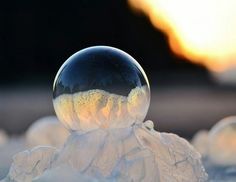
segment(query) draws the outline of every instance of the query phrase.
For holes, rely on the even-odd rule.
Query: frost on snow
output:
[[[132,127],[120,129],[98,129],[84,133],[80,133],[76,132],[72,133],[62,149],[58,152],[53,147],[39,147],[32,150],[20,153],[15,156],[9,173],[4,182],[14,181],[19,182],[23,181],[26,182],[36,181],[34,182],[64,181],[61,179],[68,179],[69,182],[88,181],[128,181],[159,182],[203,182],[207,180],[207,175],[201,163],[200,156],[187,141],[173,134],[155,132],[150,121],[141,125],[136,125]]]

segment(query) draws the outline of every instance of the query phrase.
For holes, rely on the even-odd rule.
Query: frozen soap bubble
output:
[[[150,90],[148,80],[141,66],[128,54],[118,49],[105,46],[97,46],[84,49],[71,56],[62,66],[58,72],[55,79],[53,89],[53,102],[56,113],[61,122],[69,129],[73,131],[88,131],[100,128],[123,128],[128,127],[134,124],[139,124],[143,122],[149,107],[150,97]]]
[[[236,116],[232,116],[226,118],[222,120],[213,127],[209,133],[208,154],[209,157],[214,164],[225,166],[236,165]]]

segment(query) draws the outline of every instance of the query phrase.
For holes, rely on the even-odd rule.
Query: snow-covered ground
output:
[[[147,121],[141,126],[122,129],[103,130],[99,129],[84,134],[80,133],[75,133],[69,134],[58,121],[56,117],[51,116],[42,118],[33,124],[23,136],[8,137],[3,131],[0,137],[0,179],[5,182],[11,181],[20,182],[26,182],[30,181],[39,182],[61,181],[75,182],[80,181],[84,182],[99,181],[109,182],[118,181],[131,181],[131,179],[137,179],[134,181],[158,181],[163,182],[170,181],[191,182],[206,181],[206,175],[204,171],[203,165],[208,175],[209,182],[236,182],[236,167],[235,150],[236,132],[235,128],[236,122],[236,117],[230,117],[223,120],[217,124],[209,131],[202,131],[196,134],[192,141],[194,148],[185,140],[173,134],[163,133],[158,132],[153,129],[154,125],[151,121]],[[202,153],[202,162],[203,166],[201,165],[200,156],[195,149]],[[57,128],[52,132],[53,127]]]
[[[32,146],[32,141],[23,137],[20,139],[13,139],[1,148],[1,153],[5,161],[0,157],[4,170],[1,175],[1,178],[5,177],[9,168],[9,173],[3,181],[6,182],[14,181],[19,182],[28,182],[35,181],[39,182],[60,181],[69,181],[73,182],[82,181],[139,181],[158,182],[173,181],[179,181],[188,182],[190,178],[192,182],[204,182],[208,178],[202,165],[200,154],[184,139],[172,134],[156,132],[153,124],[150,120],[145,123],[124,128],[98,129],[84,133],[75,132],[71,133],[63,146],[51,147],[55,145],[51,139],[59,134],[64,130],[58,130],[52,131],[48,138],[48,146],[40,146],[23,151],[22,150],[30,146],[28,140]],[[37,132],[37,129],[41,131],[43,125],[45,130],[51,130],[52,117],[44,117],[26,131],[26,136],[31,136],[27,134],[33,130],[39,138],[47,132]],[[63,143],[66,138],[57,138]],[[9,150],[17,155],[14,155],[7,152]],[[45,138],[42,138],[42,143],[45,143]],[[9,160],[13,155],[13,161]],[[48,127],[44,126],[47,122]]]
[[[48,146],[52,146],[60,148],[63,145],[69,134],[69,133],[61,124],[55,116],[47,116],[49,117],[44,117],[36,121],[32,124],[24,135],[11,137],[10,138],[2,131],[0,131],[0,142],[1,140],[0,147],[0,179],[1,179],[6,176],[13,161],[13,156],[18,153],[30,148],[40,145]]]

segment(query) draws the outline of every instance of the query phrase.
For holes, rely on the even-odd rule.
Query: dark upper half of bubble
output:
[[[130,56],[124,52],[114,48],[103,46],[97,46],[81,50],[70,57],[62,66],[58,72],[54,82],[53,90],[53,97],[55,98],[60,95],[65,94],[71,94],[82,91],[86,91],[94,89],[99,89],[104,90],[111,93],[127,96],[132,89],[138,86],[148,85],[144,71],[142,69],[136,61]]]

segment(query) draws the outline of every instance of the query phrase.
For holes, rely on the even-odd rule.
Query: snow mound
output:
[[[63,148],[57,153],[55,148],[47,147],[41,147],[18,154],[14,157],[14,161],[8,176],[5,180],[8,182],[13,179],[16,182],[28,182],[35,181],[39,182],[62,181],[65,179],[70,182],[86,181],[116,181],[139,182],[143,181],[152,182],[165,182],[169,181],[174,182],[203,182],[207,180],[207,176],[201,162],[201,157],[187,141],[173,134],[161,133],[155,131],[150,122],[126,128],[102,129],[98,129],[85,133],[73,132],[66,142]]]
[[[13,157],[13,162],[12,164],[8,175],[6,181],[25,182],[30,182],[36,177],[42,174],[45,170],[49,168],[55,156],[56,152],[56,148],[47,146],[41,146],[39,147],[33,148],[32,150],[28,150],[21,152],[17,154]]]
[[[47,145],[51,146],[58,147],[62,146],[66,140],[69,134],[68,129],[67,131],[59,121],[56,116],[46,116],[34,122],[27,131],[26,134],[26,139],[27,143],[30,147],[34,147],[40,145]]]
[[[110,182],[114,180],[107,180],[103,178],[99,177],[93,178],[95,177],[92,177],[79,173],[74,169],[70,166],[64,165],[46,171],[43,175],[32,181],[35,182],[54,182],[52,181],[61,182],[79,182],[77,181],[86,182]],[[115,179],[114,182],[117,182]]]

